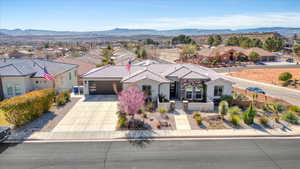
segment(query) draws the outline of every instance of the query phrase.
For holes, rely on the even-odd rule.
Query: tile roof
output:
[[[70,58],[68,58],[61,57],[55,60],[57,62],[61,62],[73,64],[79,65],[78,70],[78,74],[81,75],[85,74],[86,73],[95,68],[97,67],[95,66],[97,65],[93,64],[79,60]]]
[[[5,59],[0,59],[0,76],[25,76],[38,77],[42,77],[44,70],[43,72],[43,67],[46,67],[47,70],[50,74],[55,75],[59,74],[77,67],[79,66],[74,64],[69,64],[42,59],[22,58],[7,58]]]
[[[97,79],[97,78],[104,79],[112,78],[117,80],[121,80],[124,82],[133,82],[141,80],[147,78],[157,81],[162,82],[167,82],[171,81],[167,79],[167,77],[188,78],[194,78],[208,80],[215,80],[224,77],[211,69],[197,65],[186,63],[181,64],[153,64],[146,66],[132,66],[130,72],[126,71],[126,66],[116,65],[112,66],[112,65],[96,68],[87,73],[81,76],[84,78]]]

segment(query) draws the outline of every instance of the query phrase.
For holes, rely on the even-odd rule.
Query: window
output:
[[[142,88],[143,93],[144,92],[146,96],[151,96],[151,86],[149,85],[143,85]]]
[[[214,96],[218,96],[218,97],[223,95],[223,88],[225,87],[221,86],[215,86],[214,89]]]
[[[8,86],[7,89],[7,95],[9,96],[13,96],[13,87],[12,86]]]
[[[20,85],[15,85],[15,95],[17,95],[17,96],[22,94]]]
[[[191,86],[187,86],[185,89],[186,95],[186,99],[190,99],[189,100],[193,98],[192,96],[193,92],[193,87]]]
[[[200,85],[196,87],[195,88],[195,99],[200,100],[202,99],[203,93],[203,87],[204,86]]]
[[[69,73],[69,80],[73,79],[72,78],[72,75],[70,71]]]

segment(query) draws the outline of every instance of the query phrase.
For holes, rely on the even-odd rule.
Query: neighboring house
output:
[[[270,52],[260,48],[254,47],[256,48],[252,48],[246,49],[240,47],[234,46],[219,46],[217,47],[211,48],[207,48],[203,49],[198,52],[198,55],[205,58],[211,58],[219,60],[226,62],[233,61],[237,61],[238,59],[238,57],[243,56],[247,57],[249,56],[251,52],[255,52],[259,54],[260,61],[275,61],[277,60],[277,56],[274,54]]]
[[[153,64],[145,66],[132,66],[130,72],[126,71],[126,66],[110,65],[101,67],[94,69],[82,76],[84,83],[84,91],[85,95],[113,95],[131,85],[136,85],[154,100],[158,99],[159,95],[163,95],[167,100],[187,100],[195,102],[202,102],[207,103],[219,98],[224,95],[232,95],[232,82],[211,69],[193,64],[183,63],[185,64]]]
[[[18,58],[12,59],[0,59],[0,69],[1,87],[0,94],[2,95],[2,99],[11,97],[23,94],[30,91],[39,89],[48,88],[54,88],[59,91],[71,90],[73,86],[77,85],[77,65],[51,61],[40,59]],[[46,80],[43,78],[44,70],[44,66],[48,72],[55,77],[55,80]]]
[[[61,57],[57,59],[54,61],[60,62],[72,64],[78,65],[79,66],[77,70],[78,70],[78,83],[79,85],[83,85],[83,82],[81,78],[79,77],[82,75],[86,73],[95,68],[97,67],[95,66],[97,65],[93,64],[79,60],[70,58],[68,58]]]

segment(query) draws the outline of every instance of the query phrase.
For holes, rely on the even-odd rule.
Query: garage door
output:
[[[115,95],[116,93],[114,92],[113,85],[115,82],[117,89],[117,91],[121,91],[122,89],[122,84],[118,81],[89,81],[89,94],[92,95]]]

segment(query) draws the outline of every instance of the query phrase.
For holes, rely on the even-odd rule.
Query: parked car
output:
[[[266,92],[260,88],[254,87],[249,87],[245,89],[252,92],[254,92],[262,94],[266,94]]]
[[[259,61],[254,63],[257,65],[265,65],[265,63]]]
[[[286,59],[286,63],[287,62],[293,63],[294,61],[294,59],[293,58],[290,58]]]
[[[10,136],[11,132],[11,128],[9,127],[0,126],[0,143],[3,142]]]

